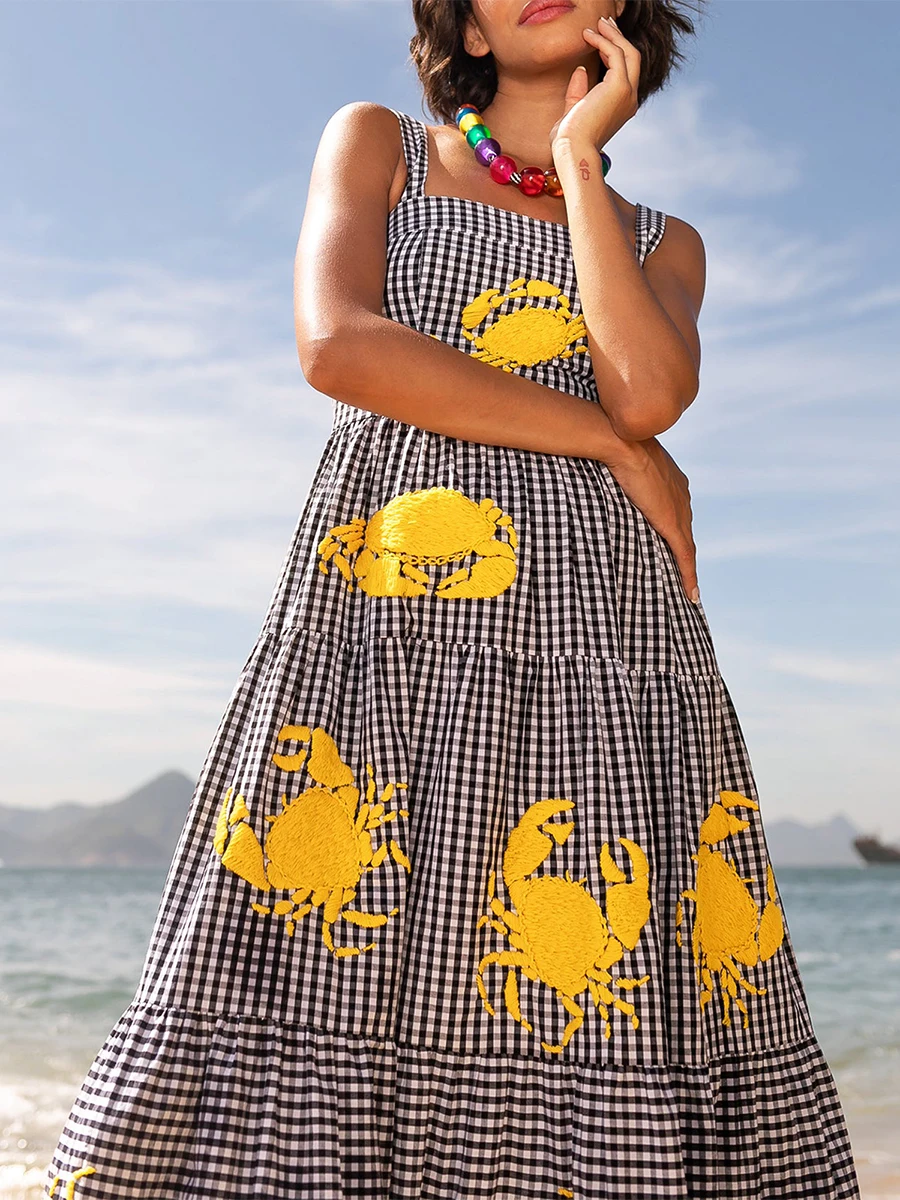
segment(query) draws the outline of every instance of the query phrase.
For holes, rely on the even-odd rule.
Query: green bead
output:
[[[491,136],[491,132],[485,124],[479,124],[470,129],[466,135],[466,139],[471,148],[475,148],[480,141]]]

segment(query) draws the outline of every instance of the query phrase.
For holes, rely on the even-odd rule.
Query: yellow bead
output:
[[[461,132],[466,133],[475,126],[484,124],[481,116],[475,113],[467,113],[460,119],[459,126]]]

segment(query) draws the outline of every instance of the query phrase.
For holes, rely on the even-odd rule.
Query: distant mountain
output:
[[[120,800],[99,806],[64,803],[49,809],[37,810],[0,806],[0,859],[5,866],[169,866],[193,793],[195,781],[180,771],[167,771]],[[822,824],[808,825],[789,819],[766,821],[765,831],[773,866],[863,866],[862,860],[851,843],[862,832],[842,815]]]
[[[162,774],[118,801],[98,806],[65,803],[48,809],[37,810],[0,806],[0,858],[4,866],[118,866],[122,867],[169,866],[192,797],[195,781],[183,773],[172,770]]]
[[[843,816],[836,816],[828,822],[816,825],[808,825],[789,819],[765,821],[766,838],[773,866],[864,866],[863,862],[853,846],[853,839],[862,832]]]

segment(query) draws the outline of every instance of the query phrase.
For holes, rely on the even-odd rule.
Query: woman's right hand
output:
[[[689,599],[694,600],[699,596],[696,561],[696,551],[692,531],[692,512],[688,479],[658,440],[654,437],[639,442],[623,443],[624,453],[608,464],[609,469],[628,496],[665,540],[672,550],[681,574],[683,586]]]

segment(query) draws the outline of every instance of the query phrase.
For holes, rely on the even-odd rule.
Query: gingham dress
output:
[[[168,878],[138,994],[109,1035],[77,1097],[49,1172],[57,1195],[80,1199],[555,1200],[858,1198],[859,1193],[839,1096],[813,1031],[768,854],[751,764],[702,609],[686,597],[672,552],[601,462],[451,438],[335,401],[333,423],[267,613],[210,747]],[[423,122],[398,112],[408,169],[407,189],[389,218],[385,316],[549,387],[597,401],[567,228],[480,202],[425,194],[429,147]],[[635,251],[641,265],[663,238],[665,214],[638,204]]]

